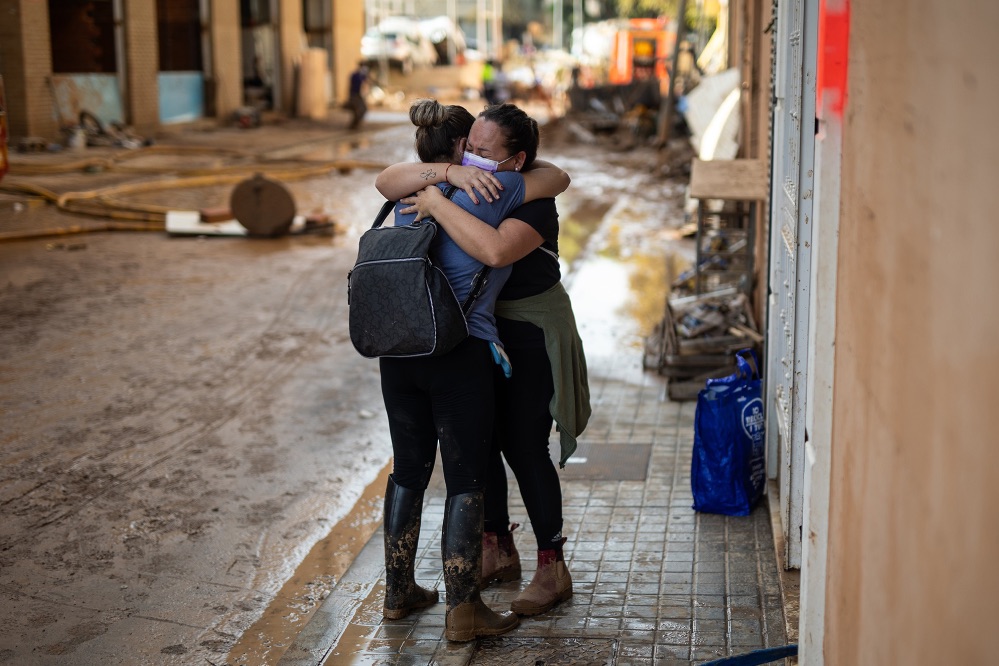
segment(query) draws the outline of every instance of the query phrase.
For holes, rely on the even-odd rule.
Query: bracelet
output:
[[[449,185],[450,184],[447,178],[447,173],[449,169],[452,164],[448,164],[445,170],[445,183],[446,181]]]

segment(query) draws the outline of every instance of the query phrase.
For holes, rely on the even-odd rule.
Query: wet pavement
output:
[[[355,230],[378,211],[373,169],[336,170],[288,185],[307,212],[318,206],[338,221],[337,231],[269,239],[170,237],[161,228],[144,233],[103,231],[109,218],[66,214],[20,194],[0,195],[0,234],[35,237],[0,243],[0,423],[0,600],[0,664],[222,664],[236,641],[280,600],[298,617],[306,617],[347,567],[357,544],[366,542],[378,521],[366,516],[344,525],[390,457],[389,437],[375,414],[380,401],[376,364],[355,354],[346,332],[346,275],[356,256]],[[172,178],[178,154],[166,151],[137,151],[127,163],[156,167],[157,174],[63,168],[76,154],[15,155],[15,169],[2,183],[38,183],[60,193]],[[287,126],[252,132],[217,131],[218,154],[238,140],[265,151],[294,143],[335,144],[356,139],[332,128]],[[121,196],[129,202],[180,208],[225,205],[231,185],[205,185]],[[326,557],[303,580],[293,577],[320,543],[332,543]],[[193,166],[210,153],[212,132],[196,132],[204,151],[186,158]],[[23,162],[50,166],[50,174],[23,174]],[[89,148],[78,157],[97,160],[108,153]],[[268,636],[269,642],[287,635],[282,628]]]
[[[613,350],[589,355],[594,415],[575,455],[560,473],[565,497],[566,560],[574,582],[574,597],[544,615],[523,619],[519,627],[505,636],[465,644],[451,643],[443,638],[444,603],[396,622],[381,619],[384,588],[382,534],[379,529],[279,663],[297,666],[320,664],[413,665],[666,664],[696,663],[787,644],[769,513],[763,502],[747,517],[739,518],[695,513],[691,508],[690,474],[694,404],[669,402],[662,379],[641,369],[641,350],[625,347]],[[445,493],[438,469],[426,498],[416,578],[423,586],[442,588],[440,535]],[[494,585],[482,594],[488,606],[505,610],[534,572],[532,532],[515,484],[511,484],[511,520],[525,524],[516,534],[524,568],[522,581]],[[575,289],[575,303],[584,299]]]
[[[395,623],[381,621],[382,561],[379,514],[388,444],[375,367],[352,352],[344,332],[331,329],[346,314],[339,290],[352,256],[352,244],[377,209],[370,170],[335,171],[288,185],[301,211],[322,210],[338,220],[336,236],[247,241],[240,239],[168,239],[159,234],[63,234],[104,224],[100,218],[67,216],[24,196],[0,196],[0,232],[52,231],[52,237],[3,246],[8,314],[0,357],[12,396],[5,401],[4,501],[14,518],[5,531],[0,586],[14,630],[0,644],[0,661],[103,663],[376,664],[636,664],[697,662],[786,643],[769,516],[761,505],[746,519],[693,513],[689,477],[694,405],[669,402],[662,379],[641,369],[642,339],[663,311],[666,255],[690,256],[690,245],[677,239],[683,183],[656,177],[637,154],[624,155],[555,143],[542,150],[573,175],[573,188],[560,198],[566,278],[589,359],[594,414],[575,457],[561,473],[566,499],[566,557],[575,582],[573,600],[497,639],[458,646],[443,640],[443,604]],[[241,150],[265,159],[397,161],[411,154],[411,129],[397,113],[375,113],[364,133],[348,134],[305,122],[250,133],[226,129],[177,132],[173,144],[203,148],[204,156],[151,154],[129,161],[167,179],[178,163],[199,167],[216,150]],[[427,498],[417,579],[441,588],[439,528],[443,513],[444,485],[438,473]],[[225,203],[230,186],[210,185],[122,197],[145,204],[200,208]],[[32,177],[61,192],[109,186],[137,175],[97,170]],[[534,571],[529,524],[517,531],[526,580],[490,587],[484,598],[493,607],[507,606]],[[36,518],[40,500],[70,509],[52,520]],[[527,516],[514,487],[510,516],[524,524]],[[58,159],[44,154],[29,159],[45,165]]]
[[[694,513],[690,485],[694,404],[670,402],[663,378],[642,368],[643,312],[653,306],[631,303],[623,294],[634,295],[648,260],[642,249],[656,234],[656,215],[634,213],[638,200],[609,209],[566,278],[589,362],[593,415],[576,453],[560,473],[565,499],[566,560],[574,582],[574,597],[544,615],[523,619],[518,629],[504,636],[461,645],[443,639],[444,603],[397,621],[382,620],[381,611],[384,591],[382,531],[375,534],[278,663],[297,666],[320,664],[453,666],[497,664],[534,666],[554,664],[619,665],[698,663],[788,643],[769,513],[764,500],[745,518]],[[425,501],[417,574],[419,583],[443,590],[439,536],[446,490],[438,467]],[[524,568],[522,581],[494,585],[483,593],[484,601],[495,609],[506,609],[535,571],[533,534],[515,483],[511,483],[510,518],[524,526],[515,532]],[[552,436],[552,454],[557,457],[557,436]]]

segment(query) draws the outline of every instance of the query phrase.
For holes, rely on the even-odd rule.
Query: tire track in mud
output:
[[[236,418],[253,399],[263,397],[271,389],[282,384],[302,363],[310,351],[331,335],[331,326],[338,311],[347,308],[328,290],[329,262],[317,257],[314,265],[296,277],[271,320],[251,342],[242,342],[238,361],[223,368],[221,372],[177,381],[166,398],[161,393],[152,407],[118,424],[118,429],[129,429],[133,420],[141,425],[161,421],[174,412],[197,414],[202,406],[191,402],[202,394],[190,390],[192,380],[198,384],[208,383],[225,388],[214,395],[209,418],[192,418],[177,427],[139,439],[131,439],[128,444],[111,450],[87,451],[46,471],[47,478],[16,497],[5,500],[2,504],[6,509],[17,502],[30,502],[35,494],[53,484],[66,482],[64,475],[80,471],[86,479],[86,491],[70,499],[61,499],[56,510],[27,525],[27,529],[38,530],[57,524],[77,514],[94,501],[111,493],[125,491],[151,470],[175,457]],[[296,313],[307,312],[313,325],[309,331],[293,323]],[[98,484],[84,469],[91,460],[99,465],[94,473],[106,477]],[[281,349],[281,342],[289,339],[297,342],[291,349]],[[248,348],[254,343],[264,342],[264,349]],[[17,541],[3,544],[0,550],[9,550]]]

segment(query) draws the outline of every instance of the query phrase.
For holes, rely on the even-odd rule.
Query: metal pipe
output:
[[[447,14],[448,18],[451,23],[451,27],[456,33],[459,29],[457,20],[456,0],[447,0]],[[457,51],[454,37],[449,35],[447,47],[448,51],[448,62],[453,65],[456,61]]]
[[[476,5],[476,30],[477,48],[486,58],[490,57],[488,49],[488,39],[486,33],[485,0],[477,0]]]
[[[126,53],[127,41],[123,26],[124,14],[122,0],[112,0],[112,17],[114,28],[116,71],[116,78],[119,88],[119,95],[123,106],[121,110],[124,117],[120,119],[129,124],[134,123],[135,119],[132,115],[132,105],[129,94],[129,87],[127,81],[127,65],[128,59]],[[80,120],[75,118],[74,123]]]
[[[553,4],[553,48],[563,49],[563,0],[556,0]]]
[[[676,22],[675,39],[671,69],[669,73],[669,87],[667,101],[665,108],[661,109],[658,141],[660,145],[665,146],[670,137],[673,120],[673,112],[676,100],[676,86],[677,66],[680,49],[681,37],[681,32],[685,24],[685,17],[687,0],[680,0]]]
[[[582,39],[583,14],[582,7],[582,0],[574,0],[573,5],[573,29],[571,45],[570,46],[571,50],[576,51],[577,47],[575,40]]]
[[[499,0],[493,0],[493,6],[491,14],[494,50],[499,58],[502,59],[504,55],[503,50],[502,19],[503,14],[502,7],[502,2]]]

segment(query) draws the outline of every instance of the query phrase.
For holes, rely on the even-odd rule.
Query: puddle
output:
[[[295,159],[320,162],[339,160],[354,156],[358,150],[366,150],[372,147],[373,143],[370,136],[360,135],[345,139],[341,139],[318,141],[312,141],[284,148],[266,153],[267,159]]]
[[[558,199],[560,207],[566,204],[566,211],[560,210],[559,254],[562,260],[570,267],[586,246],[589,239],[601,225],[606,214],[611,207],[612,203],[588,199],[576,202],[568,195],[564,195]]]
[[[240,638],[230,651],[226,663],[250,666],[264,666],[277,663],[342,576],[381,523],[383,511],[383,496],[391,466],[389,464],[364,491],[351,511],[323,539],[316,543],[275,597],[263,614]]]
[[[692,241],[680,238],[676,230],[683,223],[683,211],[670,183],[661,183],[652,188],[639,186],[641,177],[625,173],[615,178],[619,185],[636,188],[634,193],[602,191],[599,197],[586,197],[566,202],[575,208],[561,219],[560,250],[570,267],[565,276],[588,358],[613,357],[643,348],[644,339],[662,319],[672,277],[689,266],[693,246]],[[590,172],[585,171],[572,182],[589,180]]]

